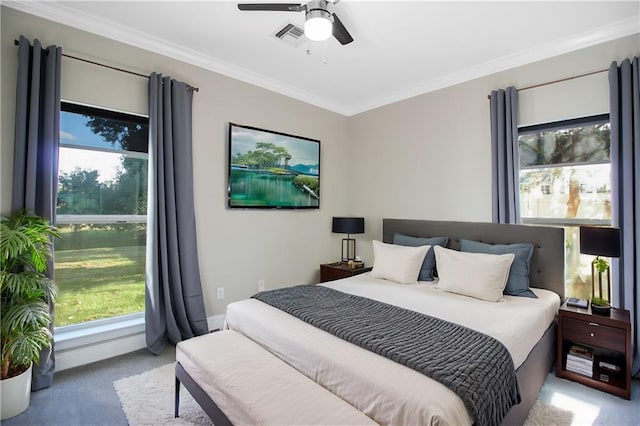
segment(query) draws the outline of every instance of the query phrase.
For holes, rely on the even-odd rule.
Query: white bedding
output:
[[[473,420],[461,399],[446,387],[411,369],[342,340],[255,299],[250,299],[230,304],[227,309],[226,327],[238,331],[258,343],[301,372],[363,412],[378,423],[398,425],[414,424],[455,425],[472,424]],[[434,283],[421,282],[415,285],[401,285],[362,275],[323,284],[328,287],[392,304],[445,319],[485,333],[500,340],[512,354],[516,367],[520,365],[554,319],[560,303],[559,297],[555,293],[545,290],[533,289],[540,299],[506,296],[504,302],[487,302],[438,290]]]
[[[422,282],[412,285],[400,285],[388,281],[371,278],[366,273],[346,279],[320,284],[329,288],[391,304],[456,323],[494,337],[505,345],[513,357],[516,368],[522,364],[533,347],[538,342],[554,319],[560,306],[560,299],[556,293],[543,289],[532,289],[539,299],[511,296],[504,296],[505,302],[491,302],[437,290],[437,280],[430,282]]]

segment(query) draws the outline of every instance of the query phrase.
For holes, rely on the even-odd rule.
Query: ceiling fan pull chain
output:
[[[326,40],[323,42],[324,46],[324,52],[323,63],[326,64],[328,63],[327,52],[327,44]]]

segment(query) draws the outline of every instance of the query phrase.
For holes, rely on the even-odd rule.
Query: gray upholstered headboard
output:
[[[383,242],[392,243],[394,232],[416,237],[427,237],[446,236],[450,237],[449,248],[460,250],[460,239],[466,239],[495,244],[532,243],[534,248],[530,266],[530,286],[549,289],[559,294],[564,301],[564,229],[555,227],[466,222],[436,221],[401,219],[383,219]]]

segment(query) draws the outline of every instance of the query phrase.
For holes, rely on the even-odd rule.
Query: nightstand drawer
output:
[[[568,340],[572,340],[577,342],[600,347],[605,347],[608,349],[621,352],[626,352],[625,343],[626,337],[625,330],[600,324],[593,322],[581,321],[569,318],[563,318],[563,337]]]

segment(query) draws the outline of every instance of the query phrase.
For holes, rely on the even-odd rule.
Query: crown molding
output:
[[[156,53],[218,73],[304,102],[325,109],[344,115],[348,115],[348,107],[329,99],[321,97],[301,89],[264,76],[254,72],[214,58],[188,48],[150,35],[96,16],[84,13],[59,3],[48,1],[10,1],[3,1],[2,5],[68,26]]]
[[[345,116],[351,116],[390,104],[485,76],[623,37],[639,33],[640,14],[557,41],[552,42],[489,61],[485,63],[427,81],[396,92],[354,105],[345,105],[248,70],[203,54],[190,49],[98,17],[81,12],[56,2],[8,0],[1,3],[3,5],[30,14],[169,57],[266,89]]]

